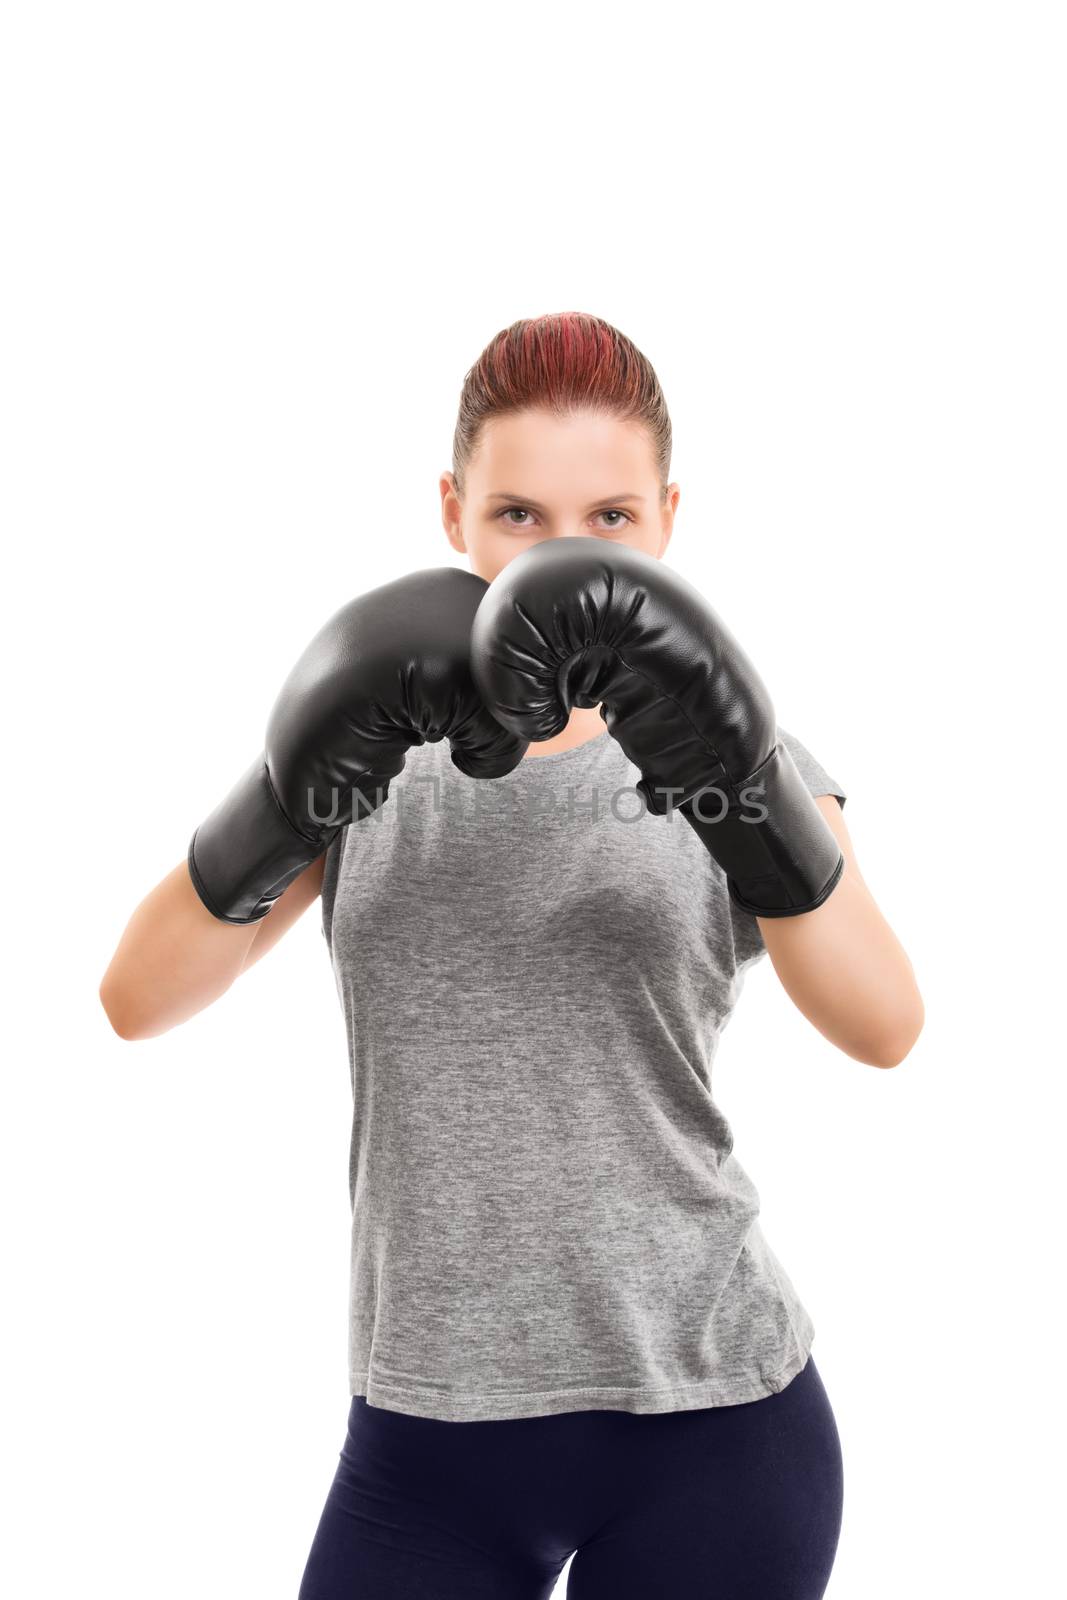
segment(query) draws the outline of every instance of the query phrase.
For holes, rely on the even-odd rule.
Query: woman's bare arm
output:
[[[113,1028],[125,1040],[152,1038],[182,1023],[218,999],[246,969],[270,950],[320,894],[325,856],[320,856],[291,883],[262,920],[246,925],[228,924],[209,913],[194,889],[185,860],[175,867],[134,910],[100,985],[100,1000]]]
[[[815,799],[839,842],[846,862],[841,880],[825,902],[814,911],[797,916],[759,919],[760,928],[774,969],[793,1002],[825,1037],[851,1057],[882,1068],[896,1065],[909,1053],[923,1027],[924,1009],[910,960],[880,911],[860,873],[842,811],[834,796],[819,796]]]

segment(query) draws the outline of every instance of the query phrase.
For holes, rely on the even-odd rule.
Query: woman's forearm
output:
[[[209,913],[194,890],[185,861],[176,866],[135,908],[100,985],[100,1000],[115,1031],[128,1040],[152,1037],[179,1024],[217,999],[236,979],[257,933],[257,923],[238,927],[218,920]]]
[[[910,960],[883,916],[860,874],[837,800],[829,796],[816,801],[839,840],[846,864],[837,887],[817,910],[796,917],[760,918],[761,932],[776,973],[791,999],[818,1030],[846,1054],[880,1068],[896,1065],[907,1055],[921,1032],[925,1012]]]
[[[99,987],[100,1000],[112,1026],[123,1039],[145,1039],[166,1032],[213,1003],[230,987],[239,974],[270,949],[320,891],[322,868],[321,857],[288,887],[265,918],[243,926],[222,922],[208,911],[194,889],[185,860],[180,863],[137,905]]]

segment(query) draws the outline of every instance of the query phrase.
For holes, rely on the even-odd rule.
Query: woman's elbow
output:
[[[859,1058],[867,1064],[883,1069],[894,1067],[902,1063],[910,1053],[921,1034],[925,1019],[925,1012],[921,997],[917,993],[907,1007],[896,1011],[891,1019],[872,1037],[864,1041],[864,1047]]]
[[[144,1024],[144,1020],[138,1016],[128,997],[107,973],[100,983],[98,993],[101,1005],[114,1033],[123,1040],[135,1041],[149,1036]]]

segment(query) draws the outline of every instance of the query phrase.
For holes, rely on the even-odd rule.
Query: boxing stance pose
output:
[[[352,1211],[347,1430],[299,1587],[300,1600],[550,1600],[567,1565],[567,1600],[819,1600],[834,1562],[843,1502],[842,1458],[834,1415],[811,1353],[814,1324],[760,1229],[759,1200],[710,1085],[716,1049],[752,965],[766,954],[800,1013],[852,1059],[890,1067],[910,1050],[923,1016],[910,965],[863,882],[841,813],[845,792],[795,737],[780,728],[763,681],[704,594],[662,563],[679,491],[668,482],[670,431],[655,374],[635,346],[603,320],[570,313],[517,324],[497,335],[466,379],[450,472],[441,477],[442,519],[451,545],[472,569],[427,569],[362,592],[332,616],[294,665],[269,716],[263,751],[194,833],[186,856],[136,910],[100,988],[106,1012],[123,1038],[151,1038],[213,1002],[317,900],[346,1024],[354,1103],[349,1178]]]

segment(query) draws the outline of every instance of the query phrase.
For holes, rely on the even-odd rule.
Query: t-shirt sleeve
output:
[[[838,799],[839,805],[843,808],[846,798],[845,791],[798,739],[780,726],[778,732],[780,740],[790,753],[809,791],[813,796],[832,795]]]
[[[814,796],[833,795],[843,809],[846,798],[845,790],[841,785],[794,735],[779,727],[779,738],[791,756],[809,792]],[[765,952],[765,946],[756,917],[738,907],[731,897],[729,903],[734,942],[736,967],[752,961]]]
[[[333,954],[332,927],[333,911],[337,892],[340,864],[347,828],[342,828],[326,850],[321,891],[321,928],[331,959]]]

